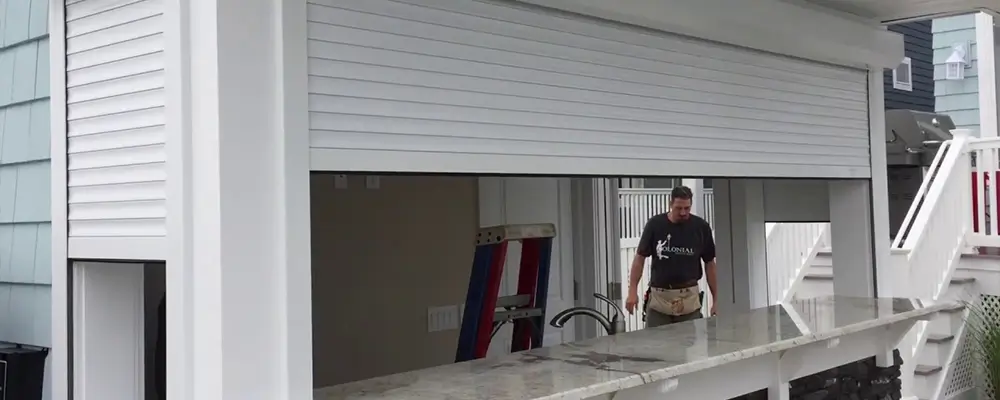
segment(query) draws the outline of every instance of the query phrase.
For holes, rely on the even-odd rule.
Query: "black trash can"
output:
[[[43,391],[45,361],[48,354],[48,349],[40,348],[34,348],[18,345],[10,345],[0,348],[0,400],[42,400]]]

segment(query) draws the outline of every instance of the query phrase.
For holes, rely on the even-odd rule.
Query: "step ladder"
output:
[[[541,347],[544,335],[544,321],[549,279],[552,245],[556,232],[554,224],[522,224],[497,226],[482,228],[477,233],[476,248],[464,311],[456,356],[456,363],[485,357],[491,340],[501,326],[509,322],[514,324],[511,346],[511,352]],[[517,240],[522,246],[517,288],[517,295],[498,297],[509,243]]]

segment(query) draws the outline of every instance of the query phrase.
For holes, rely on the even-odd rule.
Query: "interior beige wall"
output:
[[[474,239],[479,217],[477,179],[472,177],[439,177],[383,176],[378,189],[366,189],[363,175],[349,177],[347,189],[336,189],[333,174],[314,174],[311,179],[314,385],[320,387],[454,362],[458,330],[427,333],[427,308],[464,303],[474,250]]]

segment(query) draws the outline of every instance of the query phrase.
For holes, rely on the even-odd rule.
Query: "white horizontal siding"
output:
[[[865,177],[870,175],[866,72],[859,71],[714,44],[512,4],[462,0],[308,0],[309,99],[313,169],[338,170],[576,174]]]
[[[165,146],[163,0],[71,0],[66,2],[67,129],[68,208],[70,257],[81,257],[73,252],[87,242],[89,257],[116,258],[116,254],[95,254],[92,247],[102,239],[125,243],[165,237]],[[111,250],[115,246],[100,246]]]

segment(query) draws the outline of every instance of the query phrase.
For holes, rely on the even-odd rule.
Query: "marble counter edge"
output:
[[[535,400],[579,400],[649,384],[712,368],[733,362],[814,343],[879,327],[893,324],[943,311],[954,307],[957,303],[940,303],[878,319],[871,320],[820,333],[810,333],[797,338],[789,339],[689,363],[667,367],[605,382],[536,398]]]

